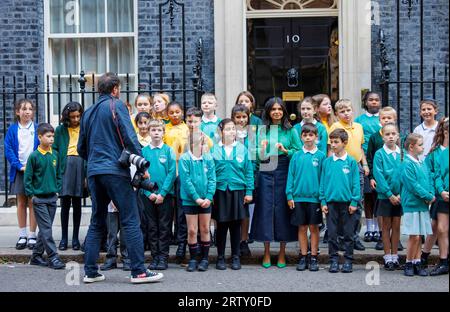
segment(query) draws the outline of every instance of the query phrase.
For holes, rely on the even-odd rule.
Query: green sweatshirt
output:
[[[55,194],[59,192],[61,187],[61,178],[60,163],[58,160],[58,153],[53,150],[47,152],[38,147],[38,149],[31,153],[28,159],[25,171],[24,178],[25,193],[28,197],[43,195]]]
[[[147,171],[150,175],[150,181],[158,184],[158,190],[156,193],[164,197],[168,194],[174,195],[174,184],[176,177],[176,156],[173,150],[167,145],[162,143],[159,147],[155,147],[150,144],[142,149],[142,154],[144,158],[150,162],[150,166]],[[146,196],[150,196],[151,192],[145,190],[144,193]]]
[[[327,148],[328,136],[327,131],[324,125],[316,121],[314,124],[317,127],[318,131],[318,138],[316,142],[318,149],[326,155],[327,155]],[[295,125],[294,126],[298,133],[300,138],[301,146],[303,146],[303,142],[301,139],[301,135],[302,127],[304,123],[300,122]]]
[[[339,159],[334,161],[334,155],[331,156],[325,159],[322,166],[322,171],[320,181],[319,197],[322,206],[327,205],[328,202],[351,202],[351,206],[356,206],[361,199],[360,190],[359,170],[355,159],[347,154],[345,160]]]
[[[256,114],[251,114],[250,116],[250,120],[249,124],[251,125],[255,125],[258,126],[263,124],[262,119],[255,115]]]
[[[305,151],[303,148],[294,154],[290,162],[286,188],[286,192],[287,200],[294,200],[294,202],[302,202],[319,203],[319,197],[320,179],[322,164],[326,157],[324,153],[316,148],[313,152]]]
[[[181,184],[180,190],[182,202],[182,205],[187,206],[197,206],[196,199],[208,199],[212,201],[216,188],[216,178],[214,161],[210,153],[206,153],[199,159],[195,158],[190,152],[186,152],[180,157],[179,164],[179,173]]]
[[[440,159],[442,152],[446,149],[441,146],[437,146],[437,148],[435,149],[427,155],[424,161],[428,168],[430,176],[430,180],[432,181],[433,187],[435,186],[435,182],[436,176],[438,173],[437,168],[436,168]],[[437,197],[440,197],[440,191],[439,194],[437,189],[435,189]]]
[[[429,171],[427,165],[423,162],[411,159],[412,156],[406,155],[404,159],[403,168],[401,176],[402,189],[401,190],[401,201],[404,212],[413,212],[428,211],[430,205],[425,202],[427,201],[431,201],[434,196],[434,190],[430,178]]]
[[[444,191],[449,191],[449,148],[447,147],[440,155],[439,159],[436,163],[436,167],[435,184],[436,193],[439,194],[439,199],[442,200],[442,198],[440,194]]]
[[[230,191],[239,190],[245,190],[247,195],[252,195],[254,187],[253,165],[249,158],[248,152],[245,146],[237,141],[233,145],[233,150],[229,156],[226,155],[225,148],[223,144],[220,142],[212,148],[211,153],[215,163],[216,179],[216,189],[223,191],[227,191],[227,187]]]
[[[377,185],[376,190],[378,194],[378,199],[387,199],[393,195],[397,195],[400,194],[400,186],[399,175],[401,167],[401,160],[400,149],[398,148],[396,152],[390,153],[387,152],[384,147],[375,152],[373,171],[373,175],[376,181]]]
[[[356,122],[361,124],[363,128],[364,134],[364,142],[362,146],[365,154],[367,154],[367,151],[370,138],[374,133],[378,132],[381,128],[381,127],[378,114],[369,116],[366,112],[356,118],[355,121]]]
[[[298,133],[296,129],[292,128],[285,130],[279,125],[274,125],[270,126],[260,126],[259,137],[258,136],[259,142],[257,150],[258,156],[260,158],[261,144],[262,141],[267,140],[268,144],[265,153],[265,160],[272,156],[281,155],[287,155],[274,146],[278,143],[281,143],[288,152],[287,156],[291,159],[294,153],[301,149],[302,144]]]
[[[201,131],[211,138],[215,144],[216,142],[217,135],[216,137],[217,128],[222,119],[218,118],[217,119],[215,122],[210,121],[206,122],[202,119],[201,125],[200,127]]]

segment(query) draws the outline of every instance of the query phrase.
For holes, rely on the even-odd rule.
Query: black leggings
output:
[[[230,239],[232,255],[240,256],[241,225],[241,220],[233,220],[235,221],[223,222],[217,222],[217,236],[216,238],[217,242],[218,256],[225,256],[225,250],[227,234],[228,230],[230,231]]]
[[[64,196],[60,198],[61,202],[61,220],[62,236],[62,240],[68,241],[68,231],[69,215],[71,204],[73,208],[73,233],[72,240],[78,240],[79,230],[81,219],[81,212],[82,214],[81,205],[81,197]]]

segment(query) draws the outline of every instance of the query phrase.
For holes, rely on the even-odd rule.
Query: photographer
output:
[[[131,184],[130,170],[120,164],[119,159],[125,149],[132,154],[141,155],[141,149],[132,125],[126,105],[119,99],[120,91],[120,81],[116,74],[107,73],[99,78],[98,89],[100,96],[95,104],[84,113],[81,121],[78,148],[79,155],[87,161],[87,176],[92,202],[92,216],[86,239],[85,256],[85,275],[83,282],[90,283],[105,280],[104,275],[98,273],[97,263],[102,235],[105,229],[109,202],[112,201],[119,211],[121,227],[124,234],[131,264],[131,283],[144,283],[158,281],[164,276],[160,273],[155,273],[145,269],[143,239],[140,227],[139,214],[136,199],[136,194]]]

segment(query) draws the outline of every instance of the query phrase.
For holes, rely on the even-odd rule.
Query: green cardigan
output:
[[[64,124],[60,124],[55,130],[54,141],[52,148],[58,152],[60,165],[61,175],[63,175],[65,171],[66,165],[67,156],[69,141],[70,139],[68,129]],[[86,169],[86,162],[84,162],[85,171]]]

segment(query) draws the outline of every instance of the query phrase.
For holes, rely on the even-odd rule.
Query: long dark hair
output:
[[[280,97],[272,97],[266,101],[264,111],[262,117],[262,118],[264,125],[269,126],[272,124],[272,120],[270,116],[270,113],[272,109],[275,104],[279,104],[281,107],[283,112],[283,116],[281,122],[281,126],[283,130],[287,130],[292,128],[292,126],[289,121],[287,109],[285,104]]]
[[[441,145],[443,144],[445,135],[444,134],[445,131],[449,132],[449,119],[448,117],[444,117],[439,121],[433,141],[432,146],[429,153],[433,152],[436,149]]]
[[[80,118],[84,111],[84,110],[82,106],[79,102],[72,101],[65,105],[61,114],[61,123],[68,127],[70,126],[70,113],[77,111],[80,113]]]

